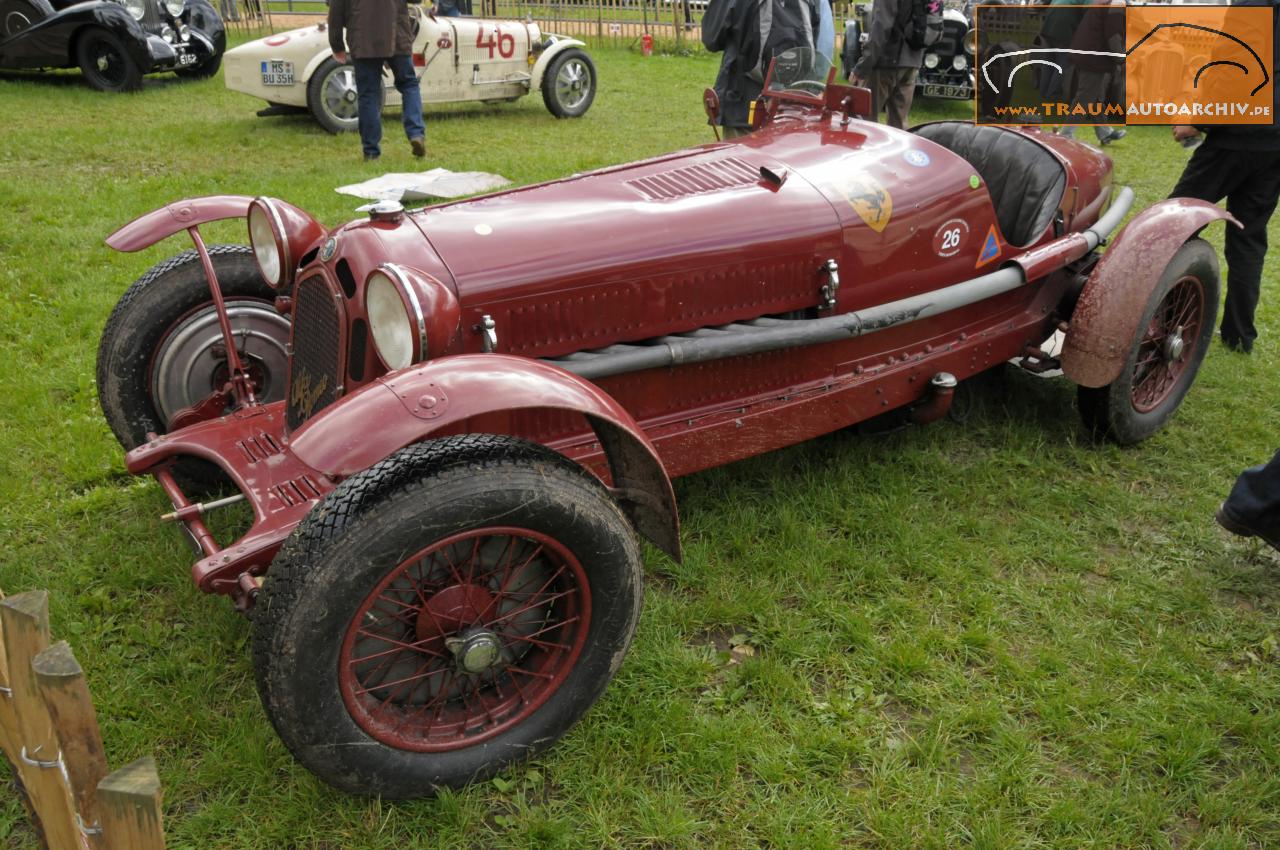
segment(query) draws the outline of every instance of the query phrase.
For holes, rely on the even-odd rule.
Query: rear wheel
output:
[[[542,90],[544,102],[549,111],[558,118],[580,117],[589,109],[594,97],[597,77],[594,65],[586,52],[576,48],[568,48],[551,60],[542,80]]]
[[[139,67],[127,51],[123,42],[118,36],[106,30],[94,28],[82,35],[77,44],[77,61],[89,86],[102,91],[123,92],[136,90],[142,86],[143,76]]]
[[[253,612],[256,679],[265,710],[294,757],[323,780],[346,792],[395,798],[419,797],[490,776],[511,761],[528,758],[558,740],[598,698],[622,659],[635,631],[641,598],[641,560],[631,527],[600,482],[568,460],[544,447],[504,436],[466,435],[411,446],[346,481],[310,514],[274,560]]]
[[[162,434],[196,420],[191,409],[221,390],[229,378],[225,346],[201,261],[192,249],[154,266],[124,293],[104,328],[97,359],[97,380],[100,403],[107,422],[126,451],[146,442],[148,432]],[[242,360],[250,374],[260,401],[282,400],[287,372],[288,319],[274,310],[274,292],[262,279],[249,246],[221,245],[209,248]],[[185,463],[189,477],[209,481],[216,471],[207,464]],[[223,405],[205,411],[206,416],[222,415]]]
[[[356,131],[358,127],[358,96],[353,65],[338,63],[334,58],[330,57],[323,61],[310,78],[307,88],[307,102],[312,115],[328,131],[335,134]]]
[[[1110,384],[1099,388],[1078,387],[1078,402],[1083,421],[1093,434],[1125,445],[1137,443],[1157,432],[1178,408],[1194,380],[1210,344],[1216,321],[1219,291],[1218,261],[1211,245],[1196,237],[1183,244],[1170,260],[1150,296],[1130,346],[1129,356],[1119,377]]]
[[[4,39],[26,29],[33,24],[53,14],[52,5],[46,0],[0,0],[0,39]]]

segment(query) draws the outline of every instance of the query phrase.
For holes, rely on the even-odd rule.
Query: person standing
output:
[[[335,61],[346,63],[348,46],[355,74],[358,103],[358,124],[365,161],[380,158],[382,87],[382,68],[387,64],[392,70],[396,89],[400,92],[403,105],[403,125],[414,156],[425,156],[425,134],[419,85],[411,57],[413,35],[412,24],[406,0],[330,0],[328,15],[329,40]]]
[[[1216,511],[1215,519],[1224,529],[1238,536],[1260,538],[1273,548],[1280,549],[1280,450],[1267,464],[1251,467],[1240,473],[1228,497]]]
[[[710,0],[702,22],[702,40],[707,50],[724,53],[714,88],[720,102],[719,120],[726,139],[750,133],[750,107],[762,92],[764,78],[775,54],[798,46],[814,50],[819,38],[820,14],[817,4],[828,0]]]
[[[872,114],[876,121],[882,112],[887,113],[886,123],[890,126],[905,130],[924,49],[911,47],[907,42],[906,32],[911,23],[913,0],[873,0],[868,37],[851,77],[853,85],[868,87],[872,93]]]

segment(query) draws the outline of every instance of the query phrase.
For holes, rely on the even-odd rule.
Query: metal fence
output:
[[[576,2],[561,0],[471,0],[473,15],[518,20],[531,19],[548,31],[588,38],[597,42],[624,46],[635,43],[646,33],[659,42],[674,42],[677,47],[686,46],[700,50],[700,26],[708,0],[583,0]],[[318,16],[326,13],[327,6],[324,0],[224,0],[242,5],[262,3],[267,16],[281,18],[275,25],[277,29],[288,28],[286,16]],[[838,35],[843,29],[843,21],[851,15],[854,0],[838,0],[832,5]]]

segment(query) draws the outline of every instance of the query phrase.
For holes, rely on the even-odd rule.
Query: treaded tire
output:
[[[541,86],[544,102],[548,110],[557,118],[576,118],[586,113],[593,102],[598,80],[596,68],[587,53],[577,48],[568,48],[552,59],[544,74]],[[585,85],[580,88],[569,87],[569,77],[580,80],[585,73]],[[566,75],[566,80],[560,80],[562,73]]]
[[[1166,266],[1145,307],[1120,376],[1110,384],[1095,388],[1078,386],[1078,406],[1085,426],[1095,438],[1108,439],[1122,445],[1135,444],[1153,435],[1173,416],[1192,384],[1206,354],[1216,325],[1219,296],[1219,272],[1216,253],[1204,239],[1192,238],[1180,246]],[[1140,356],[1149,353],[1143,344],[1150,331],[1163,325],[1156,312],[1168,307],[1166,299],[1179,300],[1174,287],[1186,279],[1194,279],[1199,285],[1183,284],[1191,290],[1197,290],[1200,307],[1197,328],[1185,342],[1190,348],[1181,353],[1176,374],[1167,386],[1148,396],[1134,382]]]
[[[598,698],[624,658],[637,624],[642,598],[642,559],[629,523],[599,481],[577,465],[545,447],[511,437],[479,434],[443,438],[408,447],[349,479],[313,509],[288,540],[272,564],[252,614],[255,676],[263,706],[284,743],[302,764],[330,785],[349,793],[394,798],[420,797],[489,777],[509,763],[536,755],[561,737]],[[363,632],[372,614],[367,602],[392,578],[436,542],[501,526],[546,535],[571,552],[585,571],[590,614],[580,652],[545,701],[520,708],[519,722],[442,751],[426,752],[388,745],[358,722],[344,697],[344,634]],[[421,599],[423,610],[445,591],[427,589],[425,582],[412,587],[410,601]],[[562,631],[549,639],[569,641]]]
[[[212,312],[212,304],[202,264],[196,250],[187,250],[154,266],[129,287],[117,303],[104,328],[97,355],[96,376],[100,404],[110,428],[124,449],[129,450],[145,442],[147,432],[162,434],[170,430],[153,397],[153,362],[159,349],[180,321],[204,311]],[[262,279],[249,246],[217,245],[208,248],[225,299],[232,303],[242,300],[270,303],[277,294]],[[189,478],[211,484],[222,478],[210,464],[191,461],[183,464]],[[283,398],[285,375],[272,376],[271,391],[263,400]]]
[[[88,84],[94,89],[110,92],[127,92],[139,90],[143,83],[143,74],[119,37],[108,30],[95,27],[85,32],[77,38],[76,47],[77,62]]]
[[[348,118],[335,114],[327,104],[325,96],[325,88],[331,75],[345,68],[352,74],[352,91],[354,91],[354,66],[339,63],[330,55],[314,71],[307,83],[307,100],[308,108],[315,119],[326,131],[335,134],[358,131],[358,116],[354,113]],[[385,91],[382,96],[385,100]]]

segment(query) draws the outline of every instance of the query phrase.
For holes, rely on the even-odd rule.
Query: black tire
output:
[[[167,433],[174,413],[211,395],[226,366],[220,366],[211,347],[222,342],[201,261],[192,249],[154,266],[124,293],[107,322],[99,346],[96,375],[100,403],[106,419],[117,439],[127,451],[146,441],[147,432]],[[219,245],[208,248],[234,328],[251,332],[241,346],[247,353],[263,401],[283,399],[287,370],[288,319],[276,312],[272,302],[276,294],[262,279],[249,246]]]
[[[142,86],[143,78],[142,72],[127,50],[122,40],[112,32],[98,28],[91,28],[78,38],[76,49],[77,61],[88,84],[94,89],[110,92],[125,92],[138,90]]]
[[[1121,445],[1132,445],[1151,436],[1175,413],[1192,384],[1209,347],[1216,323],[1219,294],[1219,269],[1214,249],[1202,239],[1194,238],[1183,244],[1169,261],[1145,307],[1120,376],[1110,384],[1099,388],[1078,387],[1078,405],[1085,425],[1095,437],[1109,439]]]
[[[861,33],[861,27],[858,21],[851,20],[846,22],[841,58],[841,72],[844,79],[849,80],[861,56],[862,48],[860,39]]]
[[[577,48],[568,48],[552,59],[544,74],[541,85],[544,102],[548,110],[557,118],[575,118],[585,114],[593,102],[597,81],[597,73],[593,62],[585,52]]]
[[[175,74],[179,77],[186,79],[206,79],[215,75],[220,67],[223,55],[219,54],[206,59],[203,63],[191,67],[175,69]]]
[[[0,40],[7,38],[52,15],[53,11],[51,4],[46,0],[0,0]]]
[[[349,479],[312,510],[273,561],[252,614],[256,682],[265,710],[284,743],[302,764],[330,785],[349,793],[397,798],[421,797],[488,777],[509,763],[531,757],[558,740],[600,696],[628,649],[638,621],[642,597],[642,560],[630,525],[600,482],[572,462],[542,446],[506,436],[475,434],[428,441],[405,449]],[[434,607],[459,589],[502,596],[512,584],[527,598],[574,592],[572,605],[588,600],[588,625],[582,626],[582,608],[574,618],[533,610],[543,602],[530,602],[539,631],[511,636],[525,626],[512,620],[489,635],[503,646],[483,673],[457,673],[459,636],[485,634],[496,603],[469,602],[473,610],[444,625],[435,625]],[[560,659],[556,652],[518,644],[539,635],[554,647],[577,646],[577,656],[537,667],[553,686],[526,677],[527,694],[520,686],[516,664],[539,666],[539,654]],[[544,578],[558,546],[580,567],[570,592]],[[477,563],[497,564],[502,558],[489,541],[502,532],[510,538],[507,573],[497,583],[494,564],[476,578]],[[459,731],[435,738],[437,718],[463,713]],[[529,556],[513,548],[520,536],[548,538]],[[383,704],[371,709],[391,687],[404,688],[409,665],[418,665],[409,692],[390,692]],[[411,605],[376,606],[392,593],[408,593]],[[483,717],[465,719],[472,706],[466,695],[488,706]],[[453,657],[429,648],[435,640],[454,640]],[[525,568],[545,570],[526,584]],[[435,558],[443,550],[453,578]],[[380,628],[402,639],[377,637]],[[416,654],[406,654],[412,637]],[[438,751],[421,751],[433,741]]]
[[[330,133],[338,134],[358,131],[358,106],[354,70],[352,65],[339,63],[332,57],[327,57],[312,75],[307,85],[307,101],[309,110],[320,125]]]

